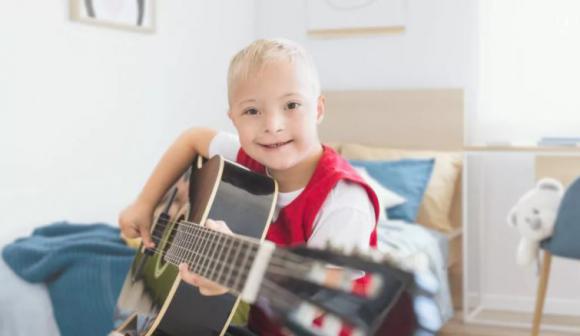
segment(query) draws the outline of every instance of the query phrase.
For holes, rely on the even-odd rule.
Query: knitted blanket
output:
[[[3,260],[22,278],[31,283],[45,282],[48,288],[56,320],[62,336],[92,335],[101,336],[108,334],[113,328],[113,310],[125,278],[136,251],[126,246],[120,237],[119,229],[102,223],[92,224],[72,224],[65,222],[59,222],[35,229],[31,236],[19,239],[5,247],[2,252]]]

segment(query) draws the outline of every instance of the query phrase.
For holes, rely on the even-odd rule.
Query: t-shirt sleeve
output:
[[[209,154],[210,158],[216,155],[222,155],[226,159],[232,161],[236,161],[240,146],[239,140],[236,134],[225,132],[218,132],[211,141],[209,147]]]
[[[347,253],[356,247],[361,251],[369,250],[370,236],[376,225],[374,209],[364,188],[355,183],[340,181],[331,192],[323,204],[320,211],[315,220],[313,227],[313,231],[307,243],[308,247],[319,248],[324,248],[328,242],[333,246],[343,249]]]

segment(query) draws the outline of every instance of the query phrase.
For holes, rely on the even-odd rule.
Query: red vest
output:
[[[320,209],[330,192],[340,180],[344,180],[360,184],[367,192],[368,196],[374,207],[376,221],[380,211],[377,197],[372,189],[367,185],[346,160],[345,160],[330,147],[323,146],[323,154],[310,180],[302,192],[289,204],[280,211],[278,217],[269,227],[266,238],[282,246],[292,246],[306,243],[312,233],[314,221]],[[257,309],[252,309],[249,321],[250,328],[262,335],[278,335],[277,328]],[[247,155],[244,150],[240,149],[237,156],[237,162],[256,172],[265,174],[265,167]],[[364,277],[355,283],[354,291],[363,291],[367,284]],[[377,247],[376,226],[369,238],[370,247]]]

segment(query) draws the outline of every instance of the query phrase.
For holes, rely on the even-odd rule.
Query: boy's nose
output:
[[[278,113],[267,113],[265,118],[265,122],[264,129],[266,133],[277,133],[283,130],[284,128],[284,120],[283,116]]]

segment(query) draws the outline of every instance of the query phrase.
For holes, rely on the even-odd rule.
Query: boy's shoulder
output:
[[[340,208],[346,208],[366,212],[372,209],[372,203],[365,188],[360,184],[347,180],[339,180],[329,193],[327,197],[326,203],[333,203],[333,207]]]

